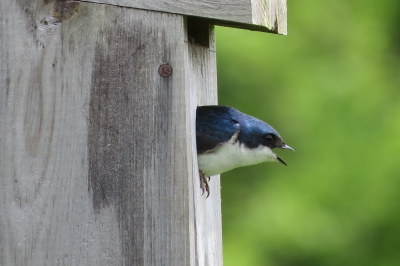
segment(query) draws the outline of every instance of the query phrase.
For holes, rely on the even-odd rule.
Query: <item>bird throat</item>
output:
[[[251,149],[242,144],[238,141],[234,142],[229,141],[229,142],[223,144],[216,149],[207,153],[199,154],[198,157],[199,169],[203,171],[206,176],[210,176],[222,173],[233,169],[239,167],[256,164],[269,161],[277,161],[277,156],[272,151],[269,147],[264,146],[260,146],[256,148]]]

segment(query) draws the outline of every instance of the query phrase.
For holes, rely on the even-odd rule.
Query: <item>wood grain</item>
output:
[[[209,19],[213,24],[218,25],[248,29],[252,30],[270,32],[282,34],[287,34],[287,13],[286,0],[84,0],[84,1],[100,3],[119,6],[131,7],[141,9],[165,12],[190,16],[205,18]]]
[[[186,86],[191,88],[191,91],[195,94],[189,99],[192,101],[191,105],[206,105],[217,104],[217,81],[216,58],[216,50],[214,26],[208,24],[207,20],[188,21],[188,40],[189,44],[188,48],[188,58],[186,67],[187,71]],[[199,189],[200,183],[197,177],[198,169],[197,163],[192,165],[195,178],[193,185],[194,206],[195,222],[194,227],[195,233],[196,261],[196,265],[223,265],[222,250],[222,233],[220,181],[220,176],[218,175],[211,177],[210,186],[210,195],[208,199],[204,200],[204,196]],[[207,45],[199,45],[196,40],[203,39],[206,34],[209,41]],[[191,146],[192,151],[196,148],[195,143],[195,132],[193,130]],[[190,122],[195,123],[196,113],[192,108]],[[197,162],[197,157],[190,161]],[[196,27],[197,30],[192,30],[191,27]],[[194,123],[190,127],[196,128]]]
[[[211,38],[207,47],[188,40],[186,18],[179,15],[93,4],[61,1],[4,0],[0,5],[0,132],[0,265],[222,265],[221,214],[220,209],[219,176],[212,178],[210,199],[200,195],[195,144],[195,111],[197,104],[216,103],[216,81],[215,48],[213,27],[209,26],[207,33]],[[167,63],[173,67],[173,73],[169,78],[158,75],[158,66]]]

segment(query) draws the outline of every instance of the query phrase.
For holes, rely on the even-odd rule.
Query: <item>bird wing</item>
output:
[[[197,150],[198,154],[209,152],[215,149],[222,144],[231,140],[236,141],[237,138],[240,132],[240,126],[239,122],[232,118],[228,113],[224,112],[218,112],[217,109],[215,113],[209,110],[205,111],[198,106],[196,121],[196,132]]]

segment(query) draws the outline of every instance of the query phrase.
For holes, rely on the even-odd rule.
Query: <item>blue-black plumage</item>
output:
[[[286,165],[286,163],[272,151],[275,148],[289,149],[293,150],[290,146],[286,145],[278,132],[273,127],[261,120],[241,112],[234,108],[225,106],[198,106],[196,114],[196,135],[198,159],[199,169],[204,177],[222,173],[238,167],[270,161],[278,161]],[[208,190],[208,184],[203,184],[202,188]]]

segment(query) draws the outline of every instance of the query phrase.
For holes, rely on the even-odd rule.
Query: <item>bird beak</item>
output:
[[[284,149],[288,149],[292,151],[295,151],[293,148],[288,145],[285,144],[280,148]]]
[[[276,156],[276,159],[280,162],[286,166],[287,166],[286,162],[283,160],[278,156]]]
[[[279,148],[285,149],[289,149],[288,150],[294,151],[294,149],[288,145],[284,144]],[[286,162],[278,156],[276,155],[277,162],[278,161],[280,162],[286,166],[287,166]]]

